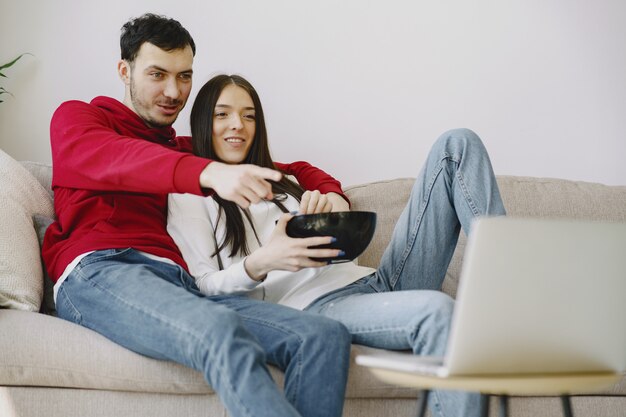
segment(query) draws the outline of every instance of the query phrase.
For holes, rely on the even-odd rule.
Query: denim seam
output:
[[[236,393],[235,385],[227,376],[229,372],[225,372],[219,361],[217,363],[217,367],[215,361],[212,361],[211,366],[213,366],[216,371],[217,375],[216,375],[219,380],[227,379],[227,383],[222,383],[222,386],[225,387],[228,395],[231,399],[232,403],[237,405],[240,411],[249,417],[254,417],[254,415],[245,405],[242,401],[240,401],[239,397]],[[204,339],[197,336],[190,332],[186,332],[193,337],[197,339],[199,343],[203,343]],[[215,357],[216,353],[214,348],[210,347],[209,353],[210,357]]]
[[[277,325],[277,323],[268,321],[254,317],[246,317],[246,320],[264,325],[270,327],[283,333],[297,338],[299,346],[302,346],[303,342],[302,338],[296,333],[292,332],[285,328],[281,326]],[[301,370],[302,366],[302,352],[299,348],[295,356],[292,360],[295,359],[298,370]],[[297,377],[294,382],[294,395],[299,391],[300,383],[300,376],[303,372],[298,371],[294,373]],[[293,404],[297,404],[297,398],[293,398],[289,400]]]
[[[242,413],[249,417],[253,417],[254,415],[245,405],[244,403],[239,400],[239,396],[236,394],[235,386],[229,378],[227,384],[222,384],[222,386],[225,386],[227,390],[232,402],[236,403]],[[215,362],[211,365],[214,366],[218,374],[217,377],[220,379],[228,379],[223,376],[229,374],[224,372],[222,366],[215,366]],[[210,354],[213,358],[216,355],[212,348]]]
[[[478,216],[479,212],[472,198],[468,188],[464,180],[461,171],[456,172],[457,181],[460,185],[460,187],[465,198],[465,200],[468,205],[474,216]]]
[[[406,247],[402,256],[402,260],[399,264],[390,281],[391,289],[394,290],[397,283],[406,263],[406,261],[412,249],[420,227],[423,216],[428,204],[433,187],[437,178],[443,169],[443,161],[449,157],[445,152],[429,181],[427,187],[427,191],[420,207],[419,214],[415,222],[415,227],[411,230],[410,242]]]
[[[418,345],[414,347],[414,353],[421,352],[422,352],[427,342],[426,338],[421,338],[419,339],[419,343]],[[416,333],[411,332],[411,336],[414,340],[415,339],[419,333],[422,327],[420,323],[420,326],[415,329],[411,329],[416,331]]]
[[[421,326],[416,329],[410,325],[404,326],[397,326],[381,327],[366,329],[354,329],[350,330],[351,335],[355,336],[363,335],[367,335],[379,332],[393,331],[396,332],[400,331],[405,334],[410,336],[411,339],[414,339],[414,335],[419,332]],[[424,347],[426,343],[426,340],[421,340],[417,346],[412,346],[411,340],[409,340],[408,343],[411,349],[414,353],[421,352]],[[416,332],[413,330],[417,330]]]
[[[455,176],[459,185],[465,200],[467,204],[474,216],[478,216],[480,212],[479,211],[470,193],[465,181],[462,173],[460,167],[462,161],[462,157],[456,157],[448,155],[449,159],[457,164],[458,168],[455,172]]]
[[[387,327],[365,328],[361,329],[357,329],[351,330],[351,333],[360,333],[358,334],[372,333],[382,331],[390,331],[407,330],[407,326],[389,326]]]
[[[443,409],[441,406],[441,401],[439,397],[439,393],[436,389],[430,392],[435,401],[431,406],[432,415],[433,414],[441,417],[445,417],[444,412],[443,414]]]

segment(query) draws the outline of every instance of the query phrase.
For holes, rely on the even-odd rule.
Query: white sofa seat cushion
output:
[[[176,363],[152,359],[135,353],[120,346],[91,330],[56,317],[30,312],[11,310],[0,310],[0,332],[11,337],[0,337],[0,386],[25,386],[56,387],[178,394],[202,394],[213,393],[201,373]],[[391,386],[379,381],[366,368],[353,365],[350,371],[348,397],[359,398],[415,398],[415,390]],[[270,367],[272,375],[280,386],[283,382],[283,374],[274,367]],[[358,353],[371,349],[356,346],[353,350],[353,357]]]
[[[12,310],[0,310],[0,328],[3,334],[10,334],[11,338],[0,338],[0,385],[44,386],[55,387],[156,392],[207,393],[209,390],[201,375],[181,365],[151,359],[128,350],[110,341],[96,332],[56,317],[36,313]]]
[[[32,311],[39,311],[43,294],[43,278],[39,246],[32,219],[33,215],[38,214],[54,217],[52,198],[40,183],[19,163],[4,152],[0,150],[0,255],[0,307]]]

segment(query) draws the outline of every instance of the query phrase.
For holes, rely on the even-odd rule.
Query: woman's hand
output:
[[[244,267],[251,278],[258,281],[265,279],[266,274],[274,270],[283,270],[295,272],[308,267],[319,267],[327,265],[327,263],[312,260],[311,258],[330,258],[339,256],[341,251],[337,249],[311,249],[312,246],[322,245],[332,243],[333,237],[290,238],[286,233],[286,224],[293,216],[285,213],[278,221],[274,230],[267,244],[258,249],[248,256],[244,262]]]
[[[348,202],[342,195],[332,192],[326,194],[327,199],[331,202],[332,206],[331,211],[335,212],[342,211],[350,211],[350,206]]]
[[[334,211],[349,211],[349,204],[342,196],[336,193],[321,194],[317,189],[313,191],[305,191],[301,200],[299,212],[301,214],[309,214],[322,213]]]

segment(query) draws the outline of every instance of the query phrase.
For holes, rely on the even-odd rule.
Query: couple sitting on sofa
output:
[[[201,371],[232,416],[341,416],[352,343],[443,356],[454,301],[440,291],[461,227],[468,233],[472,218],[505,213],[486,150],[474,132],[459,129],[445,133],[433,146],[377,271],[350,263],[329,265],[310,258],[339,256],[339,250],[310,248],[331,241],[332,237],[293,239],[284,230],[290,216],[280,208],[305,213],[348,210],[339,182],[306,162],[281,164],[271,161],[261,103],[255,89],[242,77],[218,75],[204,85],[197,96],[191,114],[192,137],[176,137],[171,126],[189,97],[195,44],[187,31],[175,20],[148,14],[124,24],[121,40],[122,57],[117,70],[126,87],[123,104],[109,97],[97,97],[88,104],[72,100],[59,106],[51,121],[54,202],[58,220],[47,229],[42,256],[55,285],[57,315],[92,329],[130,349],[150,357],[174,361]],[[430,403],[435,414],[449,416],[480,416],[478,394],[433,391]],[[285,371],[284,392],[279,391],[266,368],[266,361]]]

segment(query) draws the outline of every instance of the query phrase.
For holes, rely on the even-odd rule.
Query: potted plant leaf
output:
[[[25,55],[31,55],[27,53],[23,53],[16,58],[9,62],[2,65],[0,65],[0,77],[7,78],[7,77],[3,72],[4,70],[9,68],[14,65],[17,61]],[[11,93],[4,88],[5,87],[0,86],[0,95],[4,94],[8,94],[11,95]],[[0,96],[0,103],[4,102],[3,101]]]

